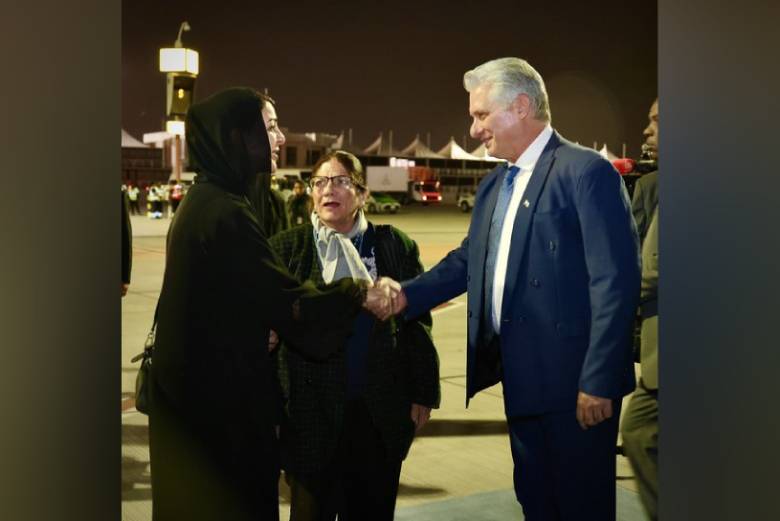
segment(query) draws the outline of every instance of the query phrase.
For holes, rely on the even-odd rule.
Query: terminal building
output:
[[[388,140],[381,134],[371,144],[364,148],[353,145],[350,140],[345,140],[344,132],[339,135],[323,133],[296,133],[285,129],[286,143],[281,149],[279,167],[288,172],[296,170],[300,171],[300,176],[305,179],[311,174],[310,169],[322,155],[331,150],[338,149],[346,150],[356,155],[365,167],[372,166],[422,166],[430,168],[441,184],[441,191],[444,202],[454,203],[460,193],[466,191],[474,192],[479,181],[496,165],[497,160],[487,156],[483,145],[471,153],[464,150],[452,137],[439,151],[434,151],[417,136],[411,143],[402,149],[395,149],[392,144],[392,131]]]
[[[279,168],[288,176],[300,177],[305,180],[311,175],[311,168],[326,153],[335,149],[346,150],[356,155],[364,166],[389,166],[428,167],[439,182],[443,203],[454,203],[463,192],[475,192],[479,182],[500,160],[490,157],[483,144],[470,152],[459,145],[453,137],[439,149],[435,150],[430,147],[430,138],[424,143],[418,134],[413,141],[400,150],[393,146],[391,130],[386,140],[382,133],[365,148],[355,146],[343,132],[339,135],[320,132],[294,132],[285,128],[286,143],[280,149]],[[143,135],[143,144],[122,130],[122,183],[130,183],[142,187],[154,183],[166,183],[173,173],[175,148],[170,144],[172,136],[164,132],[156,132]],[[181,178],[187,181],[192,178],[192,174],[185,171]],[[186,146],[182,152],[186,158]]]

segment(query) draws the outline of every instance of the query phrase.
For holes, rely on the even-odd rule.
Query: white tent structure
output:
[[[354,145],[349,141],[345,139],[345,133],[342,131],[337,138],[329,147],[330,150],[341,150],[346,151],[350,153],[358,155],[364,153],[364,151],[358,147]]]
[[[443,156],[433,151],[420,140],[419,135],[417,135],[413,141],[398,154],[403,157],[428,158],[442,158]]]
[[[367,155],[392,156],[400,155],[399,151],[393,149],[389,143],[385,145],[382,133],[380,133],[376,140],[362,151]]]
[[[146,145],[145,146],[151,145],[157,148],[163,148],[166,141],[175,137],[174,134],[169,133],[165,131],[156,131],[158,132],[145,133],[143,136],[143,141]]]
[[[485,161],[489,161],[500,162],[504,160],[493,157],[489,155],[485,146],[482,143],[481,145],[470,153],[475,156],[479,159]]]
[[[126,148],[149,148],[147,145],[133,137],[133,136],[123,129],[121,131],[121,147]]]
[[[602,148],[598,151],[601,156],[610,161],[617,159],[619,157],[608,149],[606,143],[605,143]]]
[[[438,154],[449,159],[468,160],[480,160],[481,158],[469,153],[456,143],[454,137],[451,137],[448,143],[443,148],[438,151]]]
[[[373,155],[377,154],[382,145],[382,133],[369,145],[362,152],[369,155]]]

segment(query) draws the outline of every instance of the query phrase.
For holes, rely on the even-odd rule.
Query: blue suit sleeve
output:
[[[407,319],[414,318],[438,305],[466,292],[469,272],[468,262],[469,256],[469,241],[475,229],[476,216],[480,215],[484,210],[486,194],[492,189],[498,173],[504,170],[502,165],[492,171],[480,182],[475,199],[475,205],[468,233],[459,247],[453,250],[435,266],[429,271],[402,285],[407,298],[408,304],[406,315]]]
[[[466,237],[458,248],[453,250],[433,268],[413,279],[402,284],[403,289],[407,299],[408,305],[406,312],[407,319],[412,319],[440,304],[449,300],[465,292],[466,290],[468,259],[468,237]]]
[[[636,228],[631,213],[629,199],[621,178],[609,163],[598,158],[590,163],[577,183],[575,201],[580,224],[589,279],[591,318],[589,345],[580,376],[580,390],[596,396],[611,398],[620,398],[626,371],[633,371],[632,358],[631,331],[639,296],[641,263]]]

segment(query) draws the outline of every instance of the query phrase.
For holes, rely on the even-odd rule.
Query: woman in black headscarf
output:
[[[187,144],[192,168],[200,174],[177,210],[168,235],[165,274],[157,312],[157,335],[153,360],[152,395],[150,415],[150,445],[154,521],[278,519],[278,463],[276,431],[280,409],[278,387],[271,371],[267,349],[270,328],[280,333],[293,346],[308,346],[308,355],[324,357],[343,342],[366,297],[366,286],[348,279],[321,289],[299,283],[282,268],[267,242],[262,221],[265,182],[259,182],[258,175],[269,175],[278,150],[271,150],[268,133],[275,132],[266,101],[253,89],[230,88],[192,106],[187,117]],[[316,331],[317,341],[306,337]]]

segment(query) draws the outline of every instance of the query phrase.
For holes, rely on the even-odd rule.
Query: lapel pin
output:
[[[527,208],[531,205],[530,204],[528,200],[527,199],[523,201],[523,206]]]

